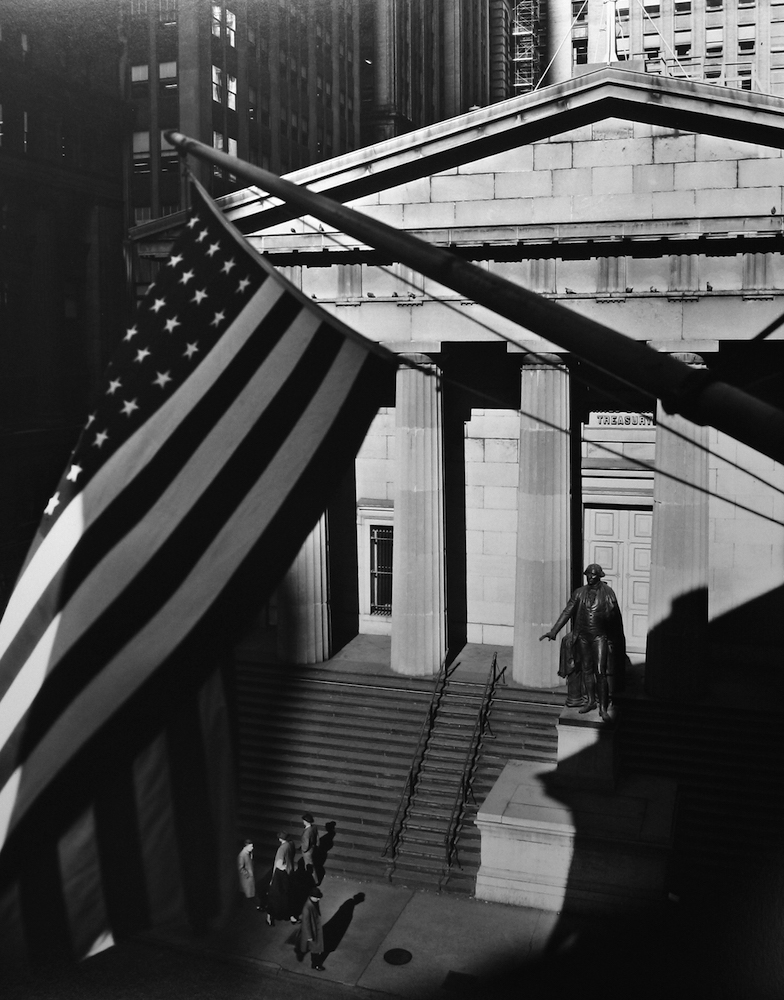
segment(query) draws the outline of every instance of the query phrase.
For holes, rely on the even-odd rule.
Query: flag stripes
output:
[[[268,598],[328,501],[377,409],[381,385],[393,370],[394,358],[332,320],[282,280],[226,226],[216,209],[196,193],[192,218],[126,334],[123,356],[111,367],[105,397],[92,415],[53,498],[0,630],[0,910],[16,911],[31,943],[45,923],[52,950],[84,952],[95,942],[164,920],[178,899],[196,927],[204,927],[221,912],[234,877],[234,832],[230,830],[230,756],[224,695],[215,674],[216,655],[237,621]],[[41,883],[31,871],[43,855],[65,901],[41,917]]]

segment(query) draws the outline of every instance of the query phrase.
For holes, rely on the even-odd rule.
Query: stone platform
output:
[[[530,762],[508,762],[475,819],[481,833],[481,864],[476,883],[477,898],[556,911],[619,913],[649,909],[666,901],[676,792],[675,781],[651,776],[628,776],[618,780],[614,752],[615,726],[565,708],[559,721],[559,760],[556,767]]]

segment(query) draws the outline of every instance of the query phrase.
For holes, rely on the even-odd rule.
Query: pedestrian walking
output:
[[[318,848],[319,836],[318,829],[315,824],[314,818],[311,813],[307,812],[302,815],[302,819],[304,827],[301,839],[300,845],[303,863],[306,871],[311,877],[314,877],[316,854]]]
[[[301,924],[295,944],[296,956],[298,961],[302,961],[306,953],[310,953],[311,961],[311,967],[316,971],[324,971],[323,961],[325,948],[321,920],[319,900],[323,897],[321,892],[318,888],[312,887],[308,898],[305,902],[301,915]]]
[[[246,839],[243,847],[239,853],[237,859],[240,889],[246,898],[251,899],[255,899],[256,893],[254,869],[253,856],[253,843],[250,839]],[[256,909],[261,909],[258,905]]]
[[[293,923],[297,923],[298,919],[294,914],[292,876],[294,869],[294,860],[295,850],[293,842],[287,833],[279,831],[278,836],[279,845],[274,860],[270,885],[268,893],[267,912],[267,923],[272,927],[276,920],[288,919]]]

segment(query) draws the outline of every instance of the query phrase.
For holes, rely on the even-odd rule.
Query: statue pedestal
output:
[[[481,834],[481,864],[476,883],[476,898],[555,911],[619,913],[643,910],[664,902],[667,896],[667,868],[671,848],[676,786],[672,780],[648,776],[617,777],[613,723],[603,723],[566,708],[559,723],[559,761],[555,768],[527,762],[508,762],[475,819]]]
[[[614,789],[618,779],[618,757],[615,750],[615,708],[611,707],[609,713],[611,722],[602,722],[597,709],[583,715],[575,708],[564,708],[559,716],[558,727],[557,769],[560,780],[569,781],[584,789],[593,789],[609,792]]]

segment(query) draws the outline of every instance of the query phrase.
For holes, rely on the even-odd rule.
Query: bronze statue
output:
[[[617,665],[622,670],[625,656],[625,639],[618,601],[612,588],[600,579],[606,575],[599,564],[590,564],[584,571],[588,584],[575,590],[563,611],[551,629],[540,637],[540,641],[546,638],[552,641],[564,625],[571,619],[574,639],[573,646],[575,665],[579,662],[581,669],[580,673],[585,698],[576,690],[574,680],[569,683],[567,703],[585,702],[578,710],[582,715],[597,708],[597,702],[602,721],[609,721],[609,708],[613,691],[613,681]]]

